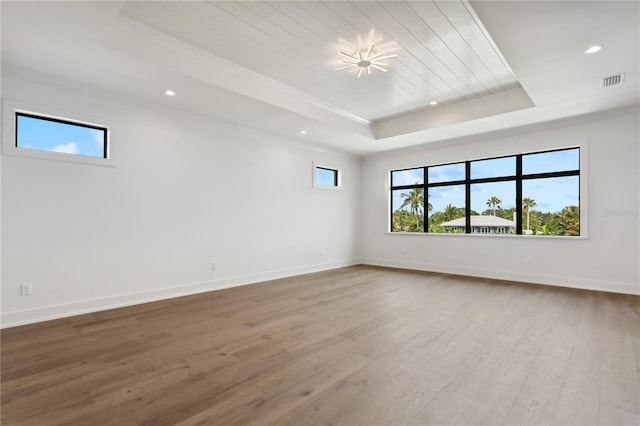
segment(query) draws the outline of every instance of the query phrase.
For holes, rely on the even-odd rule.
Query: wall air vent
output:
[[[601,78],[602,83],[602,87],[607,87],[611,86],[618,85],[624,82],[624,73],[620,74]]]

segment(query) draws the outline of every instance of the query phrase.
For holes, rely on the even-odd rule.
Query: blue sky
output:
[[[329,170],[322,168],[316,167],[316,184],[324,186],[335,186],[335,170]]]
[[[579,177],[569,177],[523,180],[523,198],[533,198],[538,205],[532,209],[545,212],[557,212],[569,205],[578,205]],[[579,168],[579,149],[567,150],[527,155],[523,156],[523,174],[550,172],[566,170],[574,170]],[[471,208],[480,213],[490,208],[485,204],[490,197],[497,196],[502,202],[499,207],[507,209],[515,207],[515,182],[498,182],[494,183],[473,184],[471,188]],[[515,175],[515,157],[502,158],[478,161],[471,164],[471,179]],[[429,201],[433,206],[433,212],[442,211],[449,202],[456,207],[463,207],[465,196],[463,185],[430,188]],[[440,182],[464,179],[464,163],[454,164],[429,168],[429,182]],[[412,169],[393,173],[394,185],[406,185],[423,182],[422,169]],[[400,191],[395,191],[393,198],[393,208],[395,209],[401,205],[403,200],[400,196]]]
[[[97,157],[102,158],[104,154],[104,131],[88,128],[83,126],[57,122],[22,116],[18,116],[18,134],[17,147],[22,148],[35,149],[49,151]]]

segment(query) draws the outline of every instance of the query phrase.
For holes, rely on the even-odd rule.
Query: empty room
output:
[[[1,425],[114,425],[639,425],[640,409],[640,1],[400,1],[0,1],[1,70],[0,251]]]

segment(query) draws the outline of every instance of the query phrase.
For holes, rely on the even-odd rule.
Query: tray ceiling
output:
[[[123,16],[246,68],[288,85],[370,121],[382,119],[427,107],[434,99],[441,105],[448,105],[516,88],[519,84],[497,48],[469,5],[463,2],[402,1],[378,2],[315,1],[297,2],[282,1],[270,2],[147,2],[127,2],[121,12]],[[389,73],[376,71],[360,78],[342,71],[335,71],[343,59],[336,53],[340,50],[351,53],[356,50],[364,50],[375,42],[377,52],[399,55],[387,60]]]

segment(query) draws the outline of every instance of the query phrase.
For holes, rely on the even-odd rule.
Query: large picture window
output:
[[[391,171],[391,211],[390,230],[395,232],[445,233],[580,236],[580,148],[571,148],[438,165]]]

